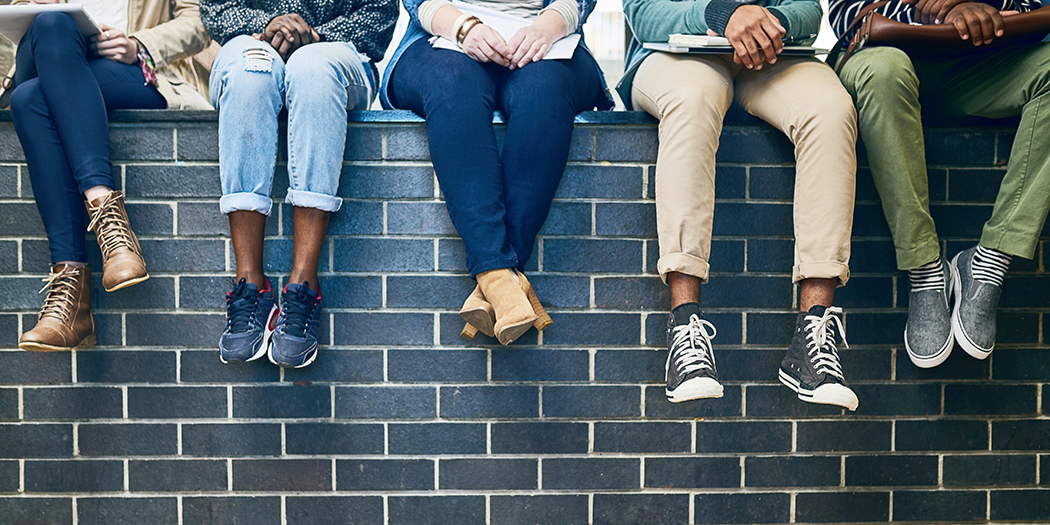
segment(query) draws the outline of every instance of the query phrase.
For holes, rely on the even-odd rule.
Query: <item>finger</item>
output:
[[[965,18],[971,42],[976,46],[982,45],[984,38],[981,22],[977,16],[971,12],[967,12],[964,18]]]
[[[284,44],[285,40],[282,33],[277,32],[274,36],[269,43],[272,48],[276,51]]]
[[[756,32],[755,39],[758,48],[757,52],[761,54],[758,58],[758,62],[756,64],[756,69],[761,69],[763,61],[771,64],[776,61],[776,55],[772,41],[766,33],[760,32]]]
[[[782,37],[787,32],[785,28],[781,25],[779,19],[775,18],[777,17],[767,10],[766,13],[768,22],[770,22],[775,29],[778,34]],[[769,33],[772,38],[773,34]]]
[[[764,23],[763,28],[770,43],[770,47],[769,51],[766,55],[770,63],[775,63],[777,55],[782,51],[783,47],[782,37],[785,33],[780,31],[779,24]]]
[[[928,0],[918,0],[915,5],[914,10],[918,16],[919,22],[924,24],[927,23],[928,15],[927,9],[928,9],[931,2]]]
[[[1001,14],[995,11],[989,13],[992,25],[992,30],[995,37],[999,37],[1003,36],[1005,29],[1005,25],[1002,18]]]
[[[510,53],[506,43],[500,35],[493,30],[490,30],[485,37],[485,40],[493,51],[495,55],[490,55],[490,59],[504,66],[508,66],[510,63],[508,59]]]
[[[512,66],[522,67],[527,62],[526,57],[531,52],[533,47],[537,40],[534,36],[530,35],[529,37],[524,38],[517,42],[516,43],[514,37],[508,44],[508,49],[511,53],[510,62]]]
[[[542,58],[542,55],[537,56],[543,48],[545,43],[538,39],[533,41],[520,60],[515,62],[519,68],[529,63]]]
[[[321,37],[317,31],[315,29],[311,28],[313,42],[319,42],[321,41]]]
[[[494,52],[488,42],[481,38],[479,38],[475,45],[476,49],[475,51],[476,55],[475,60],[483,63],[491,61],[490,57],[494,54]]]
[[[967,40],[969,37],[969,31],[966,22],[962,16],[958,16],[951,21],[956,28],[962,40]]]
[[[731,42],[734,48],[734,62],[743,65],[749,69],[753,68],[753,64],[751,61],[749,52],[743,42],[739,40],[735,42]]]
[[[312,42],[311,37],[312,28],[300,17],[296,17],[297,19],[293,21],[292,27],[297,33],[297,38],[296,43],[299,45],[303,45]]]
[[[292,48],[292,42],[286,40],[281,43],[280,47],[277,51],[282,57],[286,57],[289,53]]]
[[[1001,11],[1000,14],[1001,17],[1006,17],[1015,15],[1019,14],[1019,11],[1013,10],[1009,10],[1007,11]]]
[[[760,48],[753,35],[749,35],[744,40],[745,49],[748,54],[752,68],[757,69],[761,69],[762,57]]]

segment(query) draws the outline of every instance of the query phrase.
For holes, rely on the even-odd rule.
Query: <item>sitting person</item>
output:
[[[961,40],[972,42],[971,52],[950,56],[912,56],[894,47],[866,47],[855,53],[841,66],[840,79],[854,100],[858,114],[860,134],[894,242],[898,268],[909,272],[909,308],[904,340],[909,359],[918,367],[931,368],[946,361],[956,341],[972,357],[985,360],[995,347],[997,309],[1006,272],[1013,256],[1031,259],[1036,252],[1050,203],[1050,149],[1043,141],[1050,136],[1050,116],[1041,104],[1050,100],[1050,43],[1025,44],[989,49],[981,47],[1002,35],[1003,16],[1040,7],[1034,0],[918,2],[894,0],[877,11],[905,23],[953,24]],[[920,105],[943,115],[1000,118],[1022,115],[999,194],[977,244],[955,255],[949,263],[942,255],[942,248],[929,207],[929,193]],[[853,18],[871,0],[830,0],[829,13],[834,31],[841,36]]]
[[[113,3],[85,0],[84,8],[98,21],[103,32],[86,38],[69,14],[50,12],[37,16],[18,45],[11,109],[15,129],[23,148],[37,206],[48,237],[52,266],[45,288],[47,295],[35,326],[21,335],[18,346],[25,350],[55,351],[95,345],[95,326],[91,311],[91,270],[87,265],[85,230],[94,230],[102,253],[103,287],[108,293],[149,279],[138,240],[129,225],[122,192],[117,191],[109,156],[108,110],[119,109],[212,109],[199,92],[208,74],[190,58],[205,48],[209,41],[200,21],[197,0],[132,0]],[[85,200],[90,223],[85,222]]]
[[[794,202],[795,258],[792,280],[800,286],[800,308],[790,344],[778,377],[804,401],[857,409],[858,398],[847,385],[836,348],[845,339],[838,308],[832,306],[836,287],[845,284],[849,277],[850,240],[855,190],[855,114],[850,99],[827,66],[811,56],[781,56],[784,38],[818,33],[821,5],[815,0],[775,0],[747,4],[729,0],[674,1],[670,0],[624,0],[625,15],[634,32],[626,72],[618,88],[627,107],[644,110],[660,120],[655,189],[660,256],[657,269],[670,288],[672,302],[667,331],[666,395],[671,402],[723,396],[710,343],[716,328],[702,316],[700,286],[708,280],[715,188],[715,162],[723,118],[733,102],[785,132],[795,145],[796,167]],[[734,54],[675,54],[646,50],[642,43],[666,43],[673,33],[724,35],[732,45]]]
[[[219,150],[222,191],[220,210],[228,215],[236,264],[236,285],[227,295],[227,322],[219,344],[221,361],[251,361],[265,354],[278,366],[299,368],[309,365],[317,355],[321,297],[317,266],[330,214],[340,209],[343,200],[336,195],[340,179],[347,126],[347,110],[366,109],[374,98],[378,75],[376,65],[389,44],[398,12],[396,0],[346,0],[338,3],[326,0],[205,0],[201,7],[202,20],[212,38],[222,43],[211,77],[211,98],[219,113]],[[272,209],[271,191],[278,149],[278,116],[284,107],[288,113],[288,191],[285,201],[293,206],[294,252],[290,278],[282,291],[278,309],[275,293],[263,271],[263,241],[265,221]]]
[[[604,91],[601,71],[588,50],[581,43],[569,59],[542,60],[554,42],[579,30],[594,6],[593,0],[536,0],[518,2],[471,0],[476,3],[533,21],[508,40],[475,17],[460,12],[447,0],[407,0],[404,5],[410,16],[409,28],[386,70],[381,95],[384,107],[409,109],[426,119],[431,158],[451,218],[464,242],[467,266],[477,285],[460,312],[468,324],[463,334],[471,338],[476,329],[508,345],[534,325],[541,330],[551,322],[522,271],[533,252],[536,235],[546,218],[566,165],[575,115],[588,109],[612,107]],[[508,125],[501,152],[492,123],[494,109],[502,111]],[[456,42],[464,52],[432,47],[428,40],[431,34]]]

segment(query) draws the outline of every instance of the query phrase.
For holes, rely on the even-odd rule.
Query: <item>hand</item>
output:
[[[511,64],[508,58],[511,54],[504,39],[493,29],[483,24],[476,24],[467,34],[461,47],[468,56],[478,62],[492,62],[507,67]]]
[[[946,16],[943,22],[955,25],[962,40],[971,39],[974,45],[990,44],[994,38],[1004,35],[1004,25],[1001,12],[986,4],[969,2],[957,5]]]
[[[274,17],[267,25],[263,33],[257,36],[259,40],[269,42],[282,58],[286,61],[289,55],[303,45],[320,41],[320,37],[316,31],[304,21],[301,16],[295,13],[291,13]]]
[[[914,4],[914,17],[916,21],[925,24],[942,24],[948,12],[956,6],[965,2],[971,2],[975,0],[902,0],[903,3],[910,4]]]
[[[724,35],[734,47],[734,63],[745,65],[749,69],[761,69],[763,62],[776,63],[776,55],[780,53],[783,48],[782,38],[786,32],[775,16],[763,7],[752,5],[744,5],[737,8],[729,20]]]
[[[558,13],[551,11],[542,13],[532,24],[517,31],[508,43],[511,70],[523,67],[529,63],[541,60],[555,42],[565,35],[565,25],[563,19]]]
[[[139,45],[138,41],[128,37],[120,30],[100,23],[98,27],[104,31],[90,37],[91,42],[90,47],[101,57],[110,59],[125,64],[133,64],[138,62],[137,56]]]

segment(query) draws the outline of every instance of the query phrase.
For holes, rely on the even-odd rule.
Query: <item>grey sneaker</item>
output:
[[[675,403],[704,398],[719,398],[723,396],[723,388],[718,380],[713,353],[711,347],[711,340],[717,333],[711,322],[702,319],[698,307],[694,313],[685,312],[689,317],[682,315],[682,311],[673,312],[669,317],[667,334],[668,348],[668,356],[665,366],[667,385],[665,393],[670,402]],[[681,318],[682,324],[676,324],[676,312]]]
[[[847,386],[837,352],[837,344],[839,337],[846,346],[843,324],[837,315],[841,313],[841,308],[816,305],[807,312],[799,313],[793,338],[780,368],[779,378],[782,383],[797,393],[800,400],[812,403],[838,405],[854,411],[860,402],[854,392]]]
[[[1002,290],[1000,286],[989,284],[975,280],[972,269],[973,256],[976,251],[976,246],[956,254],[951,263],[952,277],[954,284],[955,303],[952,318],[952,328],[954,336],[963,350],[976,359],[986,359],[993,350],[996,334],[996,314]]]
[[[905,346],[910,359],[918,368],[930,368],[940,365],[948,358],[954,345],[954,339],[952,327],[952,314],[950,302],[952,294],[952,272],[946,260],[941,257],[937,268],[913,281],[909,297],[909,305],[908,318],[904,333]]]

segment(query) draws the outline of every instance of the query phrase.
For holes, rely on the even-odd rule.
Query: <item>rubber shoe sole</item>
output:
[[[954,334],[954,327],[945,344],[938,352],[930,356],[919,356],[913,353],[908,343],[907,330],[907,326],[904,332],[904,336],[906,351],[912,363],[916,366],[920,368],[926,369],[935,367],[945,362],[951,353],[955,343]]]
[[[319,349],[315,348],[313,353],[308,360],[303,363],[299,365],[291,366],[284,364],[278,363],[274,358],[272,350],[272,344],[266,353],[271,363],[280,367],[285,368],[290,368],[297,369],[306,367],[313,363],[316,358],[318,354],[318,350]]]
[[[786,386],[797,393],[800,400],[811,403],[834,405],[846,408],[854,412],[859,405],[858,399],[853,391],[847,387],[836,383],[826,383],[814,389],[802,388],[798,380],[780,368],[779,377],[780,381]]]
[[[70,347],[64,347],[32,342],[19,343],[19,347],[21,350],[38,352],[48,352],[71,351],[77,349],[95,346],[97,342],[95,334],[91,334],[78,344],[78,345]]]
[[[269,350],[270,342],[280,310],[276,303],[272,308],[267,320],[264,330],[263,338],[259,348],[250,358],[242,362],[251,362],[256,360],[267,354]],[[227,364],[230,362],[222,357],[221,344],[220,347],[220,359],[222,363]]]
[[[962,284],[957,267],[959,257],[961,253],[954,257],[950,266],[952,273],[953,285],[956,301],[952,314],[952,326],[953,334],[960,347],[968,354],[976,359],[983,360],[987,358],[994,350],[994,346],[986,350],[981,348],[968,337],[962,324],[960,315],[962,299]]]
[[[148,274],[144,276],[119,283],[115,286],[111,288],[105,288],[105,292],[111,292],[132,286],[133,285],[143,282],[149,279],[150,276]]]
[[[670,402],[675,403],[708,398],[719,398],[723,397],[723,386],[717,381],[710,377],[695,377],[685,381],[674,390],[665,390],[666,396]]]

